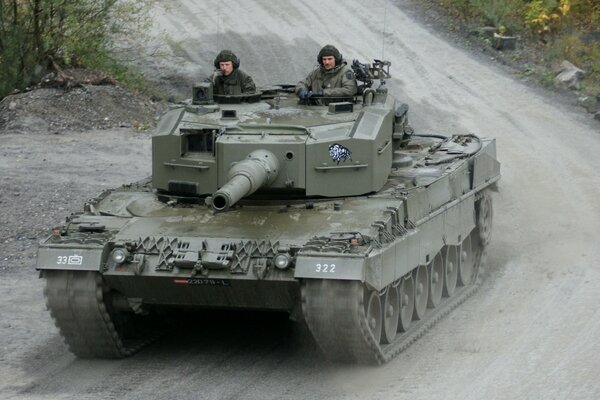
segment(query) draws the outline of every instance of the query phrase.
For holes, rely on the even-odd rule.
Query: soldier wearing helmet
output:
[[[216,70],[211,79],[214,86],[214,94],[219,95],[239,95],[245,93],[256,93],[256,87],[251,76],[239,69],[240,61],[238,57],[230,50],[223,50],[215,57],[214,64]]]
[[[296,86],[296,93],[300,99],[305,100],[314,97],[349,97],[354,96],[357,92],[357,85],[354,73],[343,59],[341,54],[335,46],[327,45],[320,50],[317,59],[320,66],[311,72],[304,80],[299,82]]]

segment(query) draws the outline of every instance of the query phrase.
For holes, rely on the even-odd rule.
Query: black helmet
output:
[[[318,55],[317,60],[320,65],[324,65],[322,63],[322,58],[325,56],[332,56],[335,58],[336,66],[341,65],[342,60],[342,56],[338,49],[332,45],[325,45],[320,51]]]
[[[230,50],[222,50],[216,57],[214,61],[214,65],[216,69],[219,69],[219,63],[222,62],[231,61],[233,64],[234,69],[235,69],[239,68],[240,62],[239,58]]]

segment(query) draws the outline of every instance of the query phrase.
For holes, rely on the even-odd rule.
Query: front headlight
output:
[[[121,248],[117,248],[112,251],[112,252],[110,256],[111,261],[116,265],[120,265],[126,261],[129,255],[129,254],[126,249]]]
[[[280,269],[282,270],[287,268],[290,264],[290,256],[286,253],[281,253],[276,256],[273,261],[276,268]]]

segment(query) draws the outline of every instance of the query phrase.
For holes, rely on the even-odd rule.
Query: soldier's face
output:
[[[227,76],[230,75],[233,71],[233,63],[230,61],[219,62],[219,68],[223,74],[223,75]]]
[[[327,71],[328,71],[334,68],[335,66],[335,57],[333,56],[323,56],[322,59],[323,68]]]

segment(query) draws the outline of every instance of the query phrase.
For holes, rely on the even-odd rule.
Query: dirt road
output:
[[[403,14],[404,1],[377,1],[367,9],[364,2],[282,1],[230,2],[181,0],[170,2],[169,9],[156,9],[156,29],[163,29],[179,40],[169,61],[146,65],[148,75],[171,82],[190,84],[208,74],[215,54],[223,47],[238,52],[244,69],[253,75],[258,86],[274,82],[297,82],[315,65],[317,51],[326,43],[336,44],[347,59],[385,58],[393,62],[390,89],[411,106],[413,126],[420,132],[472,132],[497,138],[503,176],[495,202],[494,235],[489,254],[490,275],[478,293],[395,360],[380,368],[341,366],[326,362],[301,330],[277,317],[235,315],[180,322],[163,339],[132,358],[119,361],[77,360],[67,351],[43,306],[42,284],[33,269],[34,239],[69,213],[78,210],[84,199],[107,187],[144,177],[150,173],[150,136],[123,131],[52,136],[0,135],[0,398],[29,399],[188,399],[388,399],[505,398],[588,399],[600,397],[600,341],[600,247],[600,128],[582,112],[562,107],[530,90],[508,75],[447,44]]]

